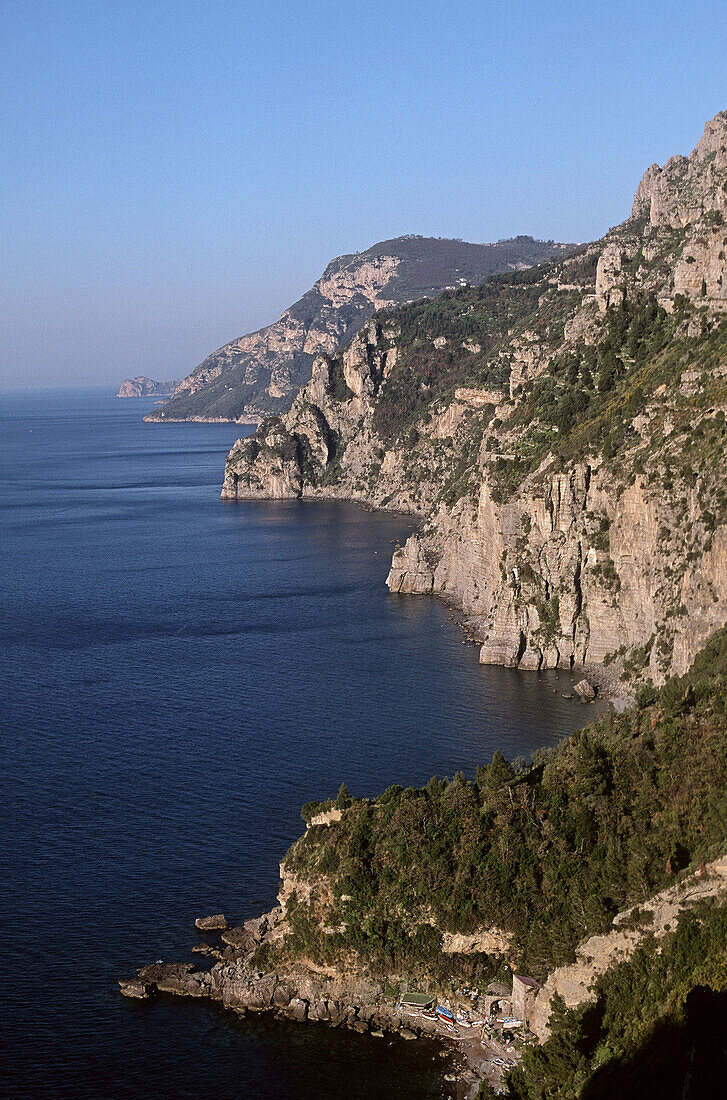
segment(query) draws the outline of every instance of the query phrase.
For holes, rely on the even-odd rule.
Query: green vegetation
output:
[[[650,936],[628,961],[615,967],[597,981],[595,1003],[578,1010],[566,1011],[561,1001],[552,1014],[550,1039],[542,1046],[526,1049],[521,1066],[508,1075],[508,1096],[515,1100],[610,1100],[616,1096],[645,1097],[657,1096],[662,1100],[717,1097],[724,1094],[727,1066],[724,1036],[727,1029],[727,905],[704,904],[683,915],[661,946]]]
[[[383,323],[395,325],[400,334],[395,338],[399,353],[396,365],[380,394],[374,416],[374,424],[382,439],[390,442],[402,435],[434,401],[451,398],[457,386],[506,388],[510,373],[509,347],[513,334],[532,328],[538,340],[554,347],[562,340],[564,323],[570,311],[580,297],[579,291],[557,290],[548,280],[556,277],[563,264],[546,263],[526,270],[491,276],[482,285],[446,291],[433,300],[424,299],[376,316]],[[447,341],[442,347],[435,347],[434,340]]]
[[[588,934],[606,929],[615,913],[663,888],[679,870],[714,855],[727,836],[727,628],[714,637],[685,677],[673,679],[626,715],[610,714],[550,752],[538,753],[532,764],[513,767],[499,754],[470,781],[460,773],[450,780],[433,779],[422,789],[391,788],[374,801],[354,799],[337,825],[310,828],[285,857],[288,869],[326,886],[308,905],[292,902],[289,915],[295,932],[285,948],[326,962],[353,951],[378,972],[435,972],[440,979],[460,977],[452,957],[439,953],[440,930],[471,932],[480,927],[497,927],[512,935],[511,957],[537,977],[571,958],[575,945]],[[474,956],[465,961],[475,978],[491,976],[497,960]],[[346,926],[344,933],[321,935],[321,923]]]

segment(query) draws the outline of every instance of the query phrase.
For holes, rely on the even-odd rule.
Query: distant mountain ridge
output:
[[[144,376],[138,376],[125,379],[121,384],[117,394],[118,398],[133,398],[153,396],[163,397],[171,395],[180,383],[177,379],[165,382],[160,382]]]
[[[256,423],[265,415],[286,411],[300,387],[310,379],[313,360],[317,354],[332,354],[355,335],[374,312],[424,297],[434,297],[445,289],[483,282],[490,274],[529,267],[545,260],[567,254],[575,246],[521,236],[488,244],[474,244],[456,239],[429,238],[410,235],[377,243],[364,252],[339,256],[329,263],[320,279],[274,323],[256,332],[242,336],[215,351],[179,384],[171,400],[147,416],[148,420],[233,420]]]

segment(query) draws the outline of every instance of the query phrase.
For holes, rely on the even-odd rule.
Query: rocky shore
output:
[[[262,944],[279,944],[287,932],[284,909],[276,906],[271,912],[220,931],[221,916],[196,920],[197,931],[217,943],[201,942],[191,950],[208,960],[208,964],[160,961],[141,967],[133,977],[119,981],[121,994],[130,999],[145,1000],[160,994],[212,1000],[242,1017],[250,1013],[267,1013],[298,1023],[319,1023],[377,1037],[389,1032],[406,1041],[427,1038],[439,1041],[453,1058],[452,1085],[458,1100],[474,1097],[483,1079],[497,1087],[503,1070],[493,1060],[512,1058],[512,1052],[495,1038],[480,1038],[480,1028],[449,1028],[439,1021],[398,1008],[398,996],[381,981],[358,972],[320,967],[304,959],[284,971],[259,969],[255,963],[255,950]]]
[[[205,957],[211,965],[198,966],[190,962],[157,962],[141,967],[134,976],[118,982],[123,996],[142,1001],[159,994],[209,999],[243,1017],[250,1013],[267,1013],[298,1023],[321,1023],[379,1037],[389,1032],[404,1040],[435,1039],[452,1055],[454,1070],[450,1077],[457,1100],[472,1100],[484,1080],[497,1089],[508,1066],[517,1063],[520,1055],[517,1044],[505,1045],[490,1029],[485,1036],[480,1026],[454,1025],[399,1004],[403,994],[384,978],[375,978],[356,968],[319,966],[302,956],[282,969],[262,970],[256,963],[256,950],[263,945],[280,945],[289,931],[285,908],[285,871],[280,907],[231,928],[223,914],[196,919],[197,933],[216,938],[216,946],[202,941],[191,950]],[[588,938],[576,949],[576,962],[555,969],[542,986],[528,978],[513,977],[512,1000],[504,988],[496,993],[528,1023],[530,1042],[547,1040],[552,1001],[556,993],[571,1008],[593,999],[593,982],[610,967],[632,955],[648,935],[660,940],[675,926],[683,912],[703,902],[724,898],[727,887],[727,856],[722,856],[679,878],[675,883],[651,898],[645,910],[635,906],[616,915],[609,932]],[[473,1012],[464,990],[450,1007]],[[432,998],[450,1005],[448,995],[429,989]],[[515,985],[524,987],[516,1006]],[[478,997],[475,1015],[483,1014]]]

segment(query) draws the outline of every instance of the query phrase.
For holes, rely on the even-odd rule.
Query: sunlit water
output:
[[[442,1095],[437,1048],[264,1019],[242,1021],[209,1005],[161,999],[151,1004],[128,1003],[118,995],[117,979],[153,958],[188,958],[195,916],[221,910],[243,920],[275,903],[278,860],[301,830],[300,804],[335,793],[343,779],[357,795],[373,795],[394,782],[410,785],[462,769],[469,774],[498,747],[509,757],[528,753],[581,725],[591,711],[561,697],[571,680],[480,667],[445,605],[433,599],[391,597],[384,586],[393,540],[406,538],[412,521],[335,503],[223,504],[218,500],[224,453],[240,431],[235,425],[145,425],[141,418],[152,402],[120,400],[101,390],[0,397],[1,560],[0,678],[5,779],[0,815],[4,942],[1,1092],[13,1096],[126,1097],[409,1098]]]

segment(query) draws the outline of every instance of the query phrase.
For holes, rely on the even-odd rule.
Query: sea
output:
[[[396,1096],[400,1100],[449,1095],[449,1064],[437,1046],[258,1017],[240,1019],[214,1005],[169,997],[136,1004],[120,997],[117,981],[148,961],[190,959],[195,917],[221,912],[238,922],[275,904],[280,859],[303,828],[299,807],[309,800],[334,796],[343,781],[356,796],[374,796],[393,783],[415,786],[462,769],[468,776],[498,748],[510,759],[555,743],[593,716],[593,709],[561,696],[571,688],[570,676],[481,667],[448,605],[434,598],[392,596],[384,586],[393,545],[412,531],[414,519],[335,502],[220,502],[224,454],[245,428],[232,424],[144,424],[152,400],[122,400],[105,388],[0,394],[0,713],[3,767],[0,861],[3,927],[0,1095],[13,1097],[335,1100]]]

